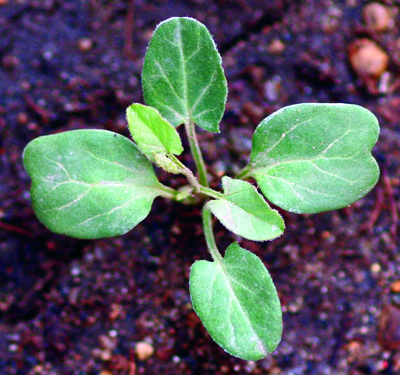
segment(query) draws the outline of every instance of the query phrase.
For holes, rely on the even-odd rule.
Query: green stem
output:
[[[177,198],[180,193],[180,192],[170,187],[164,185],[160,183],[159,190],[160,188],[160,194],[162,197],[176,201],[179,201],[179,199]]]
[[[252,171],[251,165],[249,163],[245,168],[240,171],[236,176],[237,179],[241,179],[244,180],[249,177]]]
[[[170,160],[174,162],[178,167],[180,169],[180,173],[184,174],[187,178],[195,193],[200,193],[215,199],[221,198],[225,197],[223,196],[225,195],[208,187],[202,186],[197,179],[193,174],[191,170],[186,167],[175,155],[169,155]]]
[[[207,172],[203,157],[198,142],[195,130],[195,123],[188,121],[190,122],[185,123],[185,127],[192,155],[195,162],[198,173],[199,180],[200,184],[206,187],[209,187]]]
[[[196,165],[199,181],[199,192],[216,199],[224,196],[223,194],[209,188],[208,176],[205,164],[197,138],[195,130],[195,124],[192,122],[186,122],[185,126],[192,155]],[[222,257],[217,247],[214,236],[212,226],[212,217],[211,212],[205,205],[202,212],[203,228],[208,249],[214,261],[222,264]]]
[[[199,182],[191,170],[184,165],[176,156],[171,154],[169,157],[178,167],[180,169],[180,173],[184,175],[186,177],[196,193],[200,192],[201,188],[201,186]]]
[[[207,187],[200,186],[200,188],[199,192],[212,198],[216,199],[223,198],[224,196],[224,194]]]
[[[214,236],[212,226],[212,217],[211,212],[205,205],[202,212],[203,226],[203,228],[207,246],[212,257],[215,262],[217,262],[221,263],[222,261],[222,257],[217,247]]]

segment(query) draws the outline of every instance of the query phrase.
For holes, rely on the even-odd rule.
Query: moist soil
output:
[[[400,278],[400,257],[398,239],[400,176],[400,24],[398,0],[382,2],[391,10],[388,21],[379,11],[369,22],[362,14],[368,2],[357,0],[251,1],[231,0],[154,1],[90,0],[0,0],[0,368],[2,374],[88,375],[183,374],[400,374],[400,321],[398,309],[390,303],[390,285]],[[282,303],[284,324],[283,340],[274,354],[254,363],[231,357],[212,341],[192,309],[188,288],[189,267],[198,259],[210,259],[203,237],[199,206],[184,206],[157,198],[149,216],[128,234],[112,239],[85,241],[54,235],[37,221],[30,204],[30,181],[22,165],[21,154],[26,144],[37,136],[84,128],[106,129],[128,136],[124,109],[133,102],[144,102],[139,79],[146,47],[157,23],[171,16],[192,16],[205,24],[213,35],[223,59],[230,90],[220,135],[198,131],[213,188],[220,189],[221,175],[232,176],[249,161],[252,133],[260,120],[285,105],[304,102],[340,102],[360,104],[374,112],[381,122],[381,135],[374,152],[382,172],[377,186],[364,198],[346,209],[313,215],[298,215],[281,211],[287,226],[285,234],[273,242],[258,243],[236,238],[216,222],[215,231],[218,245],[222,250],[235,240],[261,258],[274,279]],[[187,183],[183,177],[156,172],[165,184],[176,188]],[[379,47],[377,52],[354,55],[365,41]],[[141,342],[149,343],[154,352],[147,360]],[[189,152],[185,151],[181,160],[193,167]],[[388,24],[384,31],[375,26],[379,20]],[[379,324],[382,311],[385,323]]]

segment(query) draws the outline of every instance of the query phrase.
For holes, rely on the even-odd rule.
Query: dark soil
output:
[[[381,310],[395,307],[389,305],[389,286],[400,277],[400,255],[398,241],[398,213],[400,205],[400,18],[395,14],[395,26],[384,32],[377,32],[363,22],[362,9],[367,2],[359,0],[250,0],[135,1],[111,0],[0,0],[0,358],[1,374],[89,375],[182,374],[400,374],[400,357],[395,342],[378,344],[378,327]],[[199,138],[216,188],[223,173],[230,175],[245,165],[249,157],[252,133],[260,120],[282,106],[303,102],[343,102],[360,104],[375,112],[381,123],[381,136],[374,153],[380,164],[382,176],[375,189],[362,200],[343,210],[315,215],[298,215],[282,212],[287,225],[286,233],[275,242],[261,243],[240,240],[241,245],[261,257],[276,283],[284,310],[284,332],[282,342],[275,353],[258,362],[246,362],[229,356],[213,342],[192,309],[188,291],[189,268],[196,259],[209,259],[202,233],[198,207],[187,207],[157,199],[147,219],[125,236],[106,240],[80,241],[52,234],[38,222],[30,206],[28,177],[22,166],[21,157],[24,146],[37,136],[79,128],[103,128],[128,136],[124,111],[131,102],[142,102],[140,74],[146,46],[157,23],[169,17],[186,15],[196,18],[210,29],[222,54],[230,91],[221,134],[200,132]],[[378,43],[390,60],[384,74],[366,75],[353,70],[349,62],[349,45],[363,37]],[[141,361],[135,352],[135,344],[144,340],[153,346],[155,352],[149,359]],[[223,249],[236,239],[217,223],[215,229],[219,247]],[[164,183],[176,187],[185,184],[185,178],[158,173]],[[400,330],[399,314],[393,314],[392,326]],[[395,11],[399,9],[399,1],[385,1]],[[182,159],[190,166],[190,155],[186,151]]]

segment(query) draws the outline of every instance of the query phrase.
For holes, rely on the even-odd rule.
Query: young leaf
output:
[[[153,154],[172,154],[179,155],[182,153],[183,149],[179,135],[175,128],[167,121],[161,117],[160,113],[154,108],[138,104],[133,104],[127,108],[127,118],[129,129],[134,140],[139,148],[150,160],[154,161]]]
[[[250,252],[240,247],[236,242],[227,247],[226,253],[221,262],[197,261],[192,265],[190,275],[190,293],[194,309],[215,342],[230,354],[245,360],[259,360],[275,350],[280,341],[282,332],[282,316],[280,302],[273,282],[267,270],[259,258]]]
[[[378,139],[379,127],[376,117],[369,111],[359,106],[346,104],[299,104],[286,107],[274,113],[261,122],[254,133],[251,158],[247,175],[254,176],[265,196],[273,203],[289,211],[299,213],[314,213],[342,208],[360,199],[372,189],[379,177],[379,168],[370,151]]]
[[[180,174],[183,170],[166,155],[164,154],[154,154],[154,161],[157,166],[161,168],[170,173],[176,174]]]
[[[221,64],[221,59],[210,33],[204,25],[194,19],[186,17],[182,18],[171,18],[159,24],[154,33],[145,57],[142,76],[142,82],[145,101],[149,105],[158,109],[164,118],[175,126],[190,121],[194,122],[204,129],[213,132],[219,132],[219,123],[224,112],[227,93],[227,84]]]
[[[284,230],[284,221],[278,212],[272,209],[264,199],[257,191],[254,186],[247,182],[233,179],[223,176],[222,181],[224,192],[224,198],[208,201],[207,206],[226,228],[238,235],[250,240],[259,241],[264,241],[273,239],[281,235]]]
[[[123,234],[131,229],[148,215],[154,198],[162,194],[161,186],[148,159],[142,155],[133,142],[118,134],[102,130],[76,130],[37,138],[29,143],[24,150],[24,165],[32,180],[31,196],[33,207],[40,221],[54,232],[78,238],[87,239],[110,237]]]

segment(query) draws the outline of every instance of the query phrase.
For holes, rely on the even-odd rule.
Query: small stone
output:
[[[268,46],[267,49],[268,52],[274,55],[278,55],[284,52],[284,51],[286,47],[284,43],[279,39],[273,39]]]
[[[93,48],[93,41],[89,38],[82,38],[78,40],[78,46],[79,48],[82,52],[86,52]]]
[[[118,331],[114,330],[110,330],[108,334],[109,334],[110,337],[114,338],[118,336]]]
[[[21,86],[21,88],[25,91],[29,91],[31,88],[31,84],[27,81],[22,81]]]
[[[274,102],[278,100],[280,96],[280,92],[282,88],[281,80],[280,76],[275,75],[270,79],[265,82],[264,87],[264,92],[265,96],[269,101],[270,102]]]
[[[28,115],[24,112],[19,112],[21,113],[18,113],[17,117],[17,121],[19,124],[20,125],[27,125],[29,121],[29,119]]]
[[[367,26],[373,30],[377,32],[383,32],[394,27],[394,14],[393,10],[386,6],[377,2],[373,2],[365,6],[362,11],[364,20]]]
[[[391,292],[394,293],[400,293],[400,280],[396,280],[398,281],[393,282],[390,287]]]
[[[221,160],[219,160],[212,164],[212,169],[214,173],[214,174],[220,178],[224,175],[226,174],[226,168],[227,170],[225,163]]]
[[[328,11],[322,18],[322,26],[323,30],[327,33],[331,33],[338,29],[339,26],[340,28],[341,19],[342,21],[343,14],[342,10],[338,7],[334,6],[332,6]]]
[[[116,320],[119,317],[122,310],[122,307],[120,305],[116,304],[112,304],[111,306],[111,310],[109,314],[109,318],[112,320]]]
[[[6,55],[2,60],[2,64],[5,69],[8,70],[12,70],[16,68],[20,65],[20,61],[18,58],[18,57],[11,55]]]
[[[381,271],[381,267],[379,263],[375,263],[371,265],[371,272],[375,274],[377,274]]]
[[[349,46],[349,57],[351,65],[355,72],[360,76],[369,76],[375,78],[379,78],[388,66],[389,58],[386,52],[374,42],[368,39],[364,38],[362,39],[358,39]]]
[[[108,350],[112,351],[113,350],[117,347],[118,341],[116,337],[110,337],[106,335],[101,335],[99,338],[100,344],[102,348]]]
[[[383,309],[381,315],[379,324],[378,341],[381,346],[384,350],[396,350],[400,349],[400,308],[391,304],[387,304]]]
[[[112,353],[108,350],[103,350],[100,352],[100,356],[101,360],[105,361],[109,361],[111,358],[112,357]]]
[[[154,349],[152,345],[146,342],[138,342],[137,344],[136,342],[135,351],[137,356],[139,360],[143,361],[146,360],[152,356],[154,352]]]
[[[253,102],[247,102],[243,104],[242,110],[250,119],[254,124],[258,124],[265,116],[264,115],[264,108],[260,105],[257,104]]]
[[[10,344],[8,349],[9,349],[10,352],[17,352],[18,350],[18,345],[14,343],[12,344]]]

